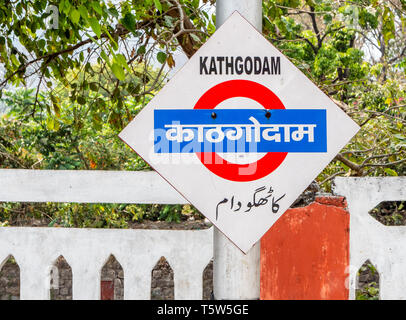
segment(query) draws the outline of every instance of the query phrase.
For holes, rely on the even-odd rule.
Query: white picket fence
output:
[[[56,259],[62,254],[72,268],[73,282],[73,299],[100,299],[100,284],[101,270],[110,255],[114,255],[123,268],[125,280],[124,299],[150,299],[151,271],[160,257],[164,255],[174,271],[175,299],[202,299],[202,272],[212,257],[221,262],[214,267],[215,285],[221,298],[244,298],[248,291],[254,297],[259,287],[259,266],[247,266],[239,252],[232,247],[224,254],[217,255],[213,253],[213,228],[204,230],[133,230],[6,227],[0,229],[0,269],[11,254],[15,258],[20,268],[20,299],[50,299],[50,271]],[[0,169],[0,202],[50,202],[184,204],[188,202],[154,172],[17,170]],[[406,200],[406,177],[390,178],[336,178],[335,183],[335,194],[346,196],[350,213],[350,264],[349,273],[350,299],[355,298],[356,272],[368,258],[374,263],[380,275],[380,299],[406,299],[406,277],[403,272],[406,268],[406,227],[386,227],[369,216],[368,211],[383,201]],[[258,250],[251,250],[255,258],[246,258],[259,264]],[[246,271],[249,267],[254,272],[234,272],[239,268]],[[224,246],[224,239],[219,239],[216,246]],[[232,265],[236,268],[229,272]],[[248,289],[247,283],[252,283]]]

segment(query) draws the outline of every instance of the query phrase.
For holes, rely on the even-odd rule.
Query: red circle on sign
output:
[[[266,176],[278,168],[287,156],[287,152],[270,152],[257,161],[249,164],[236,164],[227,161],[214,152],[202,152],[196,154],[204,166],[213,173],[227,180],[243,182],[257,180]],[[231,80],[219,84],[208,90],[195,104],[194,109],[214,109],[222,102],[228,99],[236,97],[242,97],[251,99],[259,103],[266,109],[286,109],[281,101],[270,89],[256,82],[245,80]]]

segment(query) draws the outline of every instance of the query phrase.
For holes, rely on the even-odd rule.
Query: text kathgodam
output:
[[[253,139],[256,142],[260,142],[261,138],[261,129],[266,129],[262,131],[262,139],[269,141],[281,142],[281,134],[280,129],[284,129],[284,142],[289,142],[292,140],[301,141],[306,134],[308,138],[308,142],[314,142],[314,130],[317,125],[311,124],[277,124],[265,125],[261,124],[253,117],[248,118],[254,125],[228,125],[224,124],[214,125],[185,125],[175,124],[165,125],[166,130],[166,137],[169,141],[186,142],[191,141],[195,139],[195,128],[197,131],[197,142],[203,142],[206,140],[211,143],[215,143],[223,141],[225,137],[229,140],[239,140],[243,135],[244,130],[246,137],[246,142],[252,142]],[[205,137],[203,134],[205,128],[209,128],[205,133]],[[252,138],[252,129],[254,129],[254,133]],[[223,132],[224,128],[226,128],[227,132]],[[290,129],[295,128],[295,130]]]
[[[280,207],[278,203],[280,200],[284,198],[286,194],[284,194],[276,199],[273,188],[271,186],[268,188],[265,186],[261,186],[255,190],[252,196],[252,200],[245,204],[237,200],[234,195],[230,198],[225,198],[219,202],[216,207],[216,220],[218,220],[220,206],[229,203],[229,209],[235,212],[242,210],[242,212],[250,212],[254,208],[266,205],[271,200],[271,209],[274,214],[278,213]]]

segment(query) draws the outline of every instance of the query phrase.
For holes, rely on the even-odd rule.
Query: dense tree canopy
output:
[[[117,138],[117,134],[157,92],[168,79],[168,70],[175,67],[176,54],[180,51],[190,58],[215,30],[215,0],[118,0],[114,1],[62,0],[5,0],[0,3],[0,78],[1,107],[5,110],[0,128],[0,167],[7,168],[95,169],[140,170],[149,167]],[[363,128],[319,176],[316,181],[320,187],[329,190],[332,179],[337,176],[393,175],[406,175],[406,105],[405,79],[406,57],[406,0],[332,0],[264,0],[263,5],[263,34]]]

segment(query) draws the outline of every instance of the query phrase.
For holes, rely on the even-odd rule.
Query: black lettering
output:
[[[259,75],[257,74],[261,74],[262,66],[261,60],[260,57],[256,57],[258,56],[254,57],[254,74]]]
[[[234,57],[230,57],[230,61],[229,62],[229,57],[226,57],[225,66],[227,76],[229,74],[229,70],[231,71],[230,74],[233,75],[234,73],[234,68],[233,70],[234,64]]]
[[[245,59],[244,66],[246,75],[247,74],[251,74],[252,72],[253,66],[253,62],[251,57],[246,57]]]
[[[208,57],[200,57],[200,74],[203,74],[203,70],[205,75],[206,74],[208,73],[208,72],[206,64]]]
[[[263,64],[262,73],[263,74],[267,73],[269,76],[270,72],[270,69],[268,59],[269,58],[265,57],[264,60]]]
[[[243,72],[243,58],[241,56],[237,56],[239,57],[236,57],[235,62],[235,70],[238,75],[242,74]],[[238,63],[239,62],[241,63]]]
[[[223,204],[228,202],[228,200],[229,199],[225,198],[217,204],[216,209],[216,221],[218,218],[218,211],[219,205]]]
[[[215,57],[205,56],[206,57],[200,56],[200,75],[204,74],[209,75],[213,74],[215,75],[220,74],[233,75],[234,73],[240,75],[244,73],[248,75],[252,74],[259,75],[259,74],[266,75],[281,75],[281,58],[276,56],[262,58],[258,56],[251,57],[251,56],[244,57],[240,56],[233,57],[227,56],[219,56]]]
[[[283,195],[275,201],[275,199],[273,196],[272,201],[272,211],[273,213],[277,213],[279,211],[279,207],[280,207],[278,203],[281,199],[285,197],[286,194]]]
[[[217,75],[216,62],[216,61],[214,57],[211,57],[209,72],[209,74],[212,74],[213,71],[215,75],[216,73]]]
[[[275,57],[271,57],[271,74],[280,74],[281,70],[280,65],[280,57],[276,57],[276,60]]]
[[[221,75],[223,72],[223,68],[222,68],[224,60],[225,60],[225,57],[219,56],[221,57],[217,57],[218,64],[219,68],[219,74]]]

